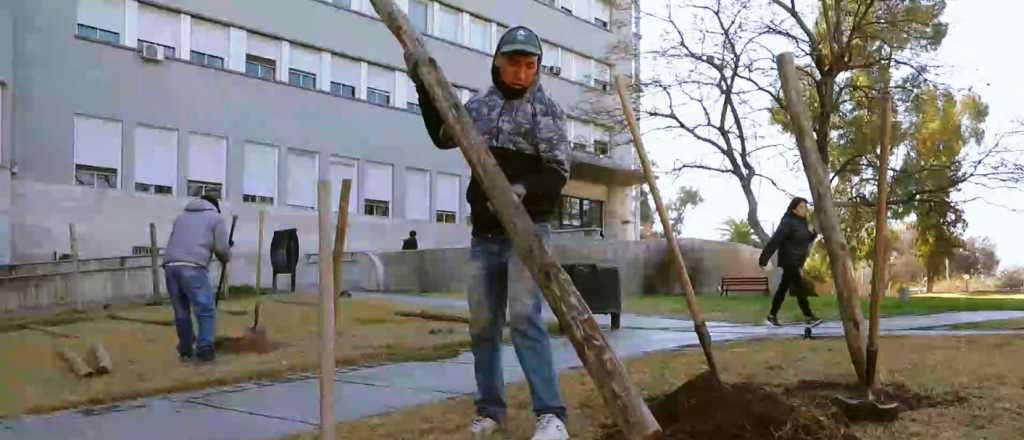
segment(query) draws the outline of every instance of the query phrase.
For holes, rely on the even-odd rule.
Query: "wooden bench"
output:
[[[720,287],[720,296],[727,296],[730,291],[739,292],[761,292],[766,296],[770,295],[769,281],[767,277],[722,277]]]

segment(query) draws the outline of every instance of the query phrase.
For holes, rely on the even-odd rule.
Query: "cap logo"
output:
[[[525,30],[521,29],[519,29],[516,33],[516,37],[520,40],[524,40],[527,38],[527,34]]]

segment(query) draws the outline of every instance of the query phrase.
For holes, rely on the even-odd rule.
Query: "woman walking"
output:
[[[759,263],[762,268],[766,266],[773,255],[778,251],[778,264],[783,270],[782,279],[773,298],[771,309],[765,323],[775,326],[781,326],[777,318],[777,314],[785,298],[787,291],[792,291],[795,295],[801,310],[805,316],[807,326],[813,326],[822,322],[812,312],[803,289],[801,270],[809,254],[810,247],[818,235],[807,219],[809,213],[806,199],[798,197],[792,200],[778,227],[760,255]]]

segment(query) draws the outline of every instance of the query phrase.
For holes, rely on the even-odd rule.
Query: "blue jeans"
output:
[[[214,292],[208,277],[208,271],[204,268],[193,266],[164,266],[166,283],[175,318],[175,324],[179,341],[178,348],[179,354],[193,354],[193,343],[197,351],[212,349],[214,340],[215,328],[215,303]],[[198,339],[194,332],[191,314],[193,310],[198,324]]]
[[[565,421],[566,410],[561,400],[552,358],[549,336],[541,316],[542,306],[540,289],[536,286],[514,252],[511,242],[507,237],[473,238],[467,276],[471,342],[477,388],[475,402],[478,415],[500,421],[504,420],[507,408],[504,393],[503,367],[501,359],[502,335],[508,305],[512,341],[529,386],[535,415],[554,414]],[[530,284],[509,292],[509,272],[526,277]],[[546,240],[550,234],[548,226],[539,226]]]

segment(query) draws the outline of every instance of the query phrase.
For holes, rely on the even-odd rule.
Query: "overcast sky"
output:
[[[986,127],[989,141],[998,133],[1009,128],[1013,121],[1024,119],[1024,86],[1020,85],[1024,56],[1020,50],[1021,38],[1013,35],[1024,25],[1024,0],[950,0],[945,16],[951,28],[937,56],[938,61],[949,67],[943,72],[942,79],[957,88],[973,87],[990,106],[990,113]],[[991,191],[969,186],[956,197],[962,199],[984,197],[985,201],[970,202],[965,207],[968,224],[966,237],[988,236],[997,244],[997,251],[1005,267],[1024,264],[1024,192],[1008,190]],[[693,171],[677,179],[663,178],[659,180],[668,199],[679,185],[697,186],[706,201],[687,217],[684,235],[699,238],[720,239],[722,234],[718,229],[727,217],[746,217],[746,204],[736,179]],[[709,150],[685,137],[671,137],[656,132],[644,136],[653,158],[662,169],[677,159],[692,159],[684,155],[707,155]],[[782,157],[765,158],[759,166],[761,170],[772,174],[783,188],[810,199],[805,178],[801,173],[791,171]],[[768,184],[760,184],[755,188],[761,204],[759,214],[766,228],[774,226],[785,209],[789,197]],[[648,19],[644,24],[644,45],[658,44],[657,31]],[[647,3],[662,3],[656,0]]]

